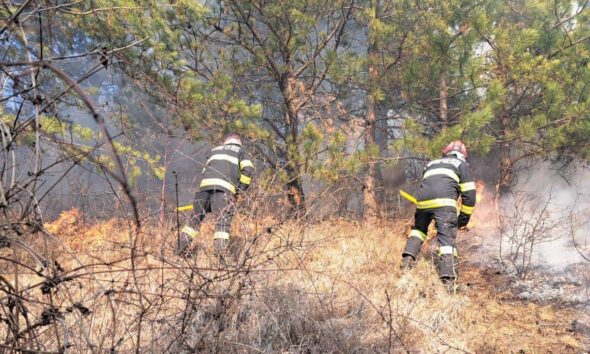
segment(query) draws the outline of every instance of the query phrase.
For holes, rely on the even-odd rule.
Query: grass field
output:
[[[435,242],[426,246],[416,268],[403,275],[398,268],[409,220],[385,222],[379,225],[364,226],[352,221],[337,220],[304,224],[287,221],[267,230],[262,226],[272,221],[249,222],[243,218],[237,222],[233,254],[225,267],[212,256],[211,224],[205,225],[195,248],[195,256],[189,259],[172,256],[175,235],[171,228],[148,228],[137,241],[135,251],[131,253],[129,225],[119,219],[90,225],[82,224],[77,210],[71,210],[45,227],[54,237],[36,241],[37,249],[46,249],[48,258],[56,260],[63,271],[53,275],[48,294],[42,294],[43,278],[22,266],[5,265],[3,278],[18,285],[28,312],[26,318],[5,313],[2,318],[18,318],[18,347],[51,352],[66,347],[73,352],[190,352],[275,352],[312,353],[325,352],[498,353],[575,353],[583,351],[582,337],[570,328],[577,315],[576,309],[514,300],[509,292],[497,290],[505,279],[491,271],[473,266],[468,260],[481,254],[461,253],[460,280],[465,289],[457,294],[448,294],[439,281],[430,254]],[[25,265],[33,261],[20,252],[4,249],[3,258],[16,258]],[[469,248],[469,234],[460,233],[460,250]],[[7,341],[5,347],[14,347],[14,341]],[[15,338],[13,329],[5,338]]]

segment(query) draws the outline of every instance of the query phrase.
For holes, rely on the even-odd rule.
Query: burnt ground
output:
[[[511,266],[501,260],[499,238],[489,237],[489,230],[471,230],[467,235],[459,236],[459,246],[461,253],[467,255],[461,259],[461,283],[465,285],[466,291],[475,294],[479,288],[492,288],[498,294],[497,301],[524,304],[532,303],[544,306],[549,306],[556,311],[556,315],[562,314],[562,319],[546,319],[540,318],[536,320],[539,329],[551,327],[559,332],[568,333],[579,339],[583,346],[585,352],[590,353],[590,263],[580,258],[580,262],[576,262],[559,268],[534,264],[527,268],[526,274],[518,274],[512,270]]]

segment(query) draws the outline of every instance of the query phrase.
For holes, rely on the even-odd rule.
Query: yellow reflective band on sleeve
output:
[[[423,201],[418,201],[416,205],[417,209],[427,209],[443,207],[449,206],[450,207],[455,207],[456,209],[456,202],[454,199],[444,198],[437,198],[439,199],[435,199]]]
[[[238,161],[239,161],[237,157],[235,157],[225,154],[214,154],[207,160],[207,164],[212,161],[215,160],[220,160],[227,161],[233,164],[238,165]]]
[[[459,185],[461,192],[465,192],[473,190],[477,189],[476,188],[475,182],[467,182],[465,183],[459,184]]]
[[[462,205],[460,211],[465,214],[470,215],[473,213],[474,207],[475,206],[470,206]]]
[[[241,175],[239,180],[240,182],[241,183],[245,185],[250,185],[251,181],[251,178],[247,176],[243,175]]]
[[[413,229],[410,233],[408,237],[416,237],[420,239],[421,241],[425,241],[427,236],[427,235],[419,230]]]
[[[181,229],[181,233],[182,232],[188,235],[192,238],[194,238],[198,235],[198,231],[197,231],[191,227],[187,225],[186,225]]]
[[[229,239],[229,233],[221,231],[216,231],[214,234],[214,239]]]
[[[450,177],[458,183],[460,180],[459,176],[452,170],[451,169],[443,168],[437,168],[430,170],[425,173],[423,179],[425,179],[434,175],[445,175]]]
[[[451,254],[454,256],[458,256],[456,248],[455,248],[451,246],[441,246],[438,251],[438,254],[439,256],[447,254]]]
[[[254,168],[253,162],[250,160],[242,160],[240,163],[240,169],[247,168],[245,167],[250,167]]]
[[[208,179],[203,179],[200,184],[201,189],[202,187],[219,186],[225,188],[230,191],[230,192],[235,193],[236,189],[232,184],[224,180],[217,178],[206,178]]]

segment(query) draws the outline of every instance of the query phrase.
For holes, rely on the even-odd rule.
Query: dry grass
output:
[[[44,343],[30,346],[55,350],[66,343],[72,352],[127,352],[139,348],[144,352],[386,352],[441,353],[445,352],[510,353],[578,352],[582,350],[580,340],[566,331],[575,316],[574,311],[509,300],[509,295],[496,292],[493,285],[498,280],[479,268],[462,269],[461,282],[473,284],[464,292],[450,296],[440,284],[430,256],[423,257],[412,272],[402,275],[398,268],[407,222],[386,223],[368,228],[350,221],[334,221],[306,225],[285,223],[254,239],[244,236],[244,230],[264,230],[242,218],[236,224],[237,243],[236,260],[242,267],[219,268],[211,252],[211,239],[202,236],[195,259],[185,260],[170,255],[175,234],[159,227],[143,233],[135,258],[131,263],[127,223],[116,220],[83,226],[76,211],[71,211],[45,227],[57,237],[49,242],[52,256],[73,279],[61,282],[47,296],[41,293],[39,284],[44,279],[21,267],[18,275],[19,285],[28,299],[29,317],[33,323],[50,306],[60,310],[60,319],[23,336],[22,346],[28,341]],[[6,266],[2,275],[9,280],[14,280],[14,268]],[[209,224],[202,230],[204,236],[210,228]],[[23,318],[19,328],[27,328]],[[243,250],[253,243],[247,255]]]
[[[324,239],[290,262],[306,269],[288,276],[280,275],[280,283],[297,284],[311,294],[321,294],[328,297],[333,304],[338,304],[342,314],[357,310],[363,312],[360,320],[365,323],[358,334],[366,347],[378,343],[388,336],[388,329],[379,312],[391,317],[398,339],[412,351],[428,353],[450,351],[489,352],[548,352],[575,352],[581,349],[578,339],[570,335],[566,330],[576,314],[569,310],[561,310],[535,304],[501,300],[509,296],[495,292],[493,285],[495,279],[483,278],[483,269],[462,269],[461,282],[472,284],[465,292],[450,296],[439,283],[432,260],[425,256],[411,273],[405,274],[400,273],[398,266],[404,241],[404,225],[396,224],[369,228],[343,223],[320,225],[309,231],[307,240],[311,245],[314,238]],[[467,257],[478,255],[463,255]]]

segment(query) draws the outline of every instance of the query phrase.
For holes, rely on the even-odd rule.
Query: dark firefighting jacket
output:
[[[423,179],[416,197],[417,201],[417,209],[428,209],[444,207],[456,207],[458,197],[461,196],[462,202],[459,217],[459,225],[462,226],[468,223],[470,217],[473,212],[476,201],[476,186],[470,174],[468,163],[452,156],[449,156],[429,162],[424,172]]]
[[[242,147],[236,144],[227,144],[215,147],[211,150],[202,173],[203,175],[200,184],[200,190],[220,190],[234,194],[239,191],[244,191],[249,187],[254,171],[254,166]]]

